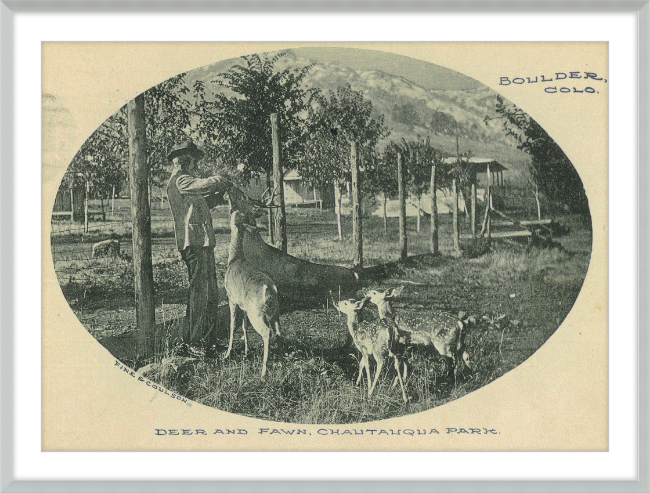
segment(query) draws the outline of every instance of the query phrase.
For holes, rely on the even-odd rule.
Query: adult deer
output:
[[[362,373],[365,368],[368,384],[368,396],[371,397],[376,386],[385,360],[389,357],[393,359],[394,365],[401,388],[404,403],[408,402],[400,369],[399,359],[391,350],[394,338],[392,328],[386,320],[377,320],[369,322],[359,322],[358,315],[368,298],[364,298],[358,302],[352,299],[337,302],[333,300],[334,306],[337,310],[347,316],[347,326],[355,345],[362,355],[359,365],[359,372],[356,382],[357,386],[362,378]],[[377,366],[374,379],[371,384],[369,361],[370,354],[375,359]]]
[[[273,326],[277,335],[280,335],[278,290],[272,279],[245,259],[243,252],[243,233],[242,229],[247,227],[246,221],[251,219],[246,214],[238,209],[231,212],[231,239],[228,262],[224,283],[229,300],[230,310],[230,332],[228,349],[223,358],[228,358],[231,352],[235,327],[239,316],[243,313],[243,320],[242,325],[244,333],[245,354],[248,350],[246,331],[246,319],[248,319],[255,330],[262,337],[264,348],[261,380],[266,376],[270,334]]]
[[[393,312],[391,305],[391,301],[400,295],[404,286],[383,291],[371,290],[366,293],[366,297],[377,306],[380,319],[389,320],[393,323],[398,341],[408,344],[428,346],[433,346],[446,361],[449,377],[453,371],[455,381],[459,359],[466,367],[471,370],[469,355],[466,350],[465,344],[466,326],[471,319],[465,318],[462,312],[457,317],[448,313],[436,311],[418,315],[400,315]]]

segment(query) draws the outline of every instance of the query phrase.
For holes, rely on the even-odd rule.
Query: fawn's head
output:
[[[364,298],[361,300],[357,301],[353,299],[343,300],[338,302],[334,301],[334,307],[340,312],[344,314],[353,319],[355,318],[357,314],[363,307],[368,298]]]
[[[374,290],[370,290],[366,292],[366,297],[374,304],[378,305],[386,301],[392,300],[400,295],[404,288],[404,286],[401,286],[397,288],[390,288],[384,291]]]

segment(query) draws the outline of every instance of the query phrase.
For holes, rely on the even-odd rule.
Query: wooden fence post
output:
[[[73,222],[74,222],[74,187],[72,184],[70,190],[71,211],[70,221]]]
[[[337,225],[338,241],[342,241],[342,198],[341,183],[337,181],[334,183],[335,205],[335,212],[337,220]]]
[[[268,240],[269,244],[274,245],[274,235],[273,231],[274,227],[274,212],[272,208],[267,209],[267,220],[268,236]],[[266,176],[267,187],[271,193],[272,187],[271,171],[267,171]]]
[[[457,252],[460,251],[459,230],[458,197],[458,193],[457,180],[455,176],[452,180],[452,196],[453,228],[453,240],[454,248]]]
[[[127,104],[129,144],[129,180],[131,193],[132,234],[136,312],[136,320],[138,331],[137,343],[139,355],[152,355],[155,347],[155,310],[151,242],[151,220],[149,198],[149,173],[146,152],[145,96],[141,94]]]
[[[355,247],[353,264],[355,268],[363,268],[363,250],[362,227],[362,221],[360,203],[360,195],[358,153],[357,142],[351,142],[351,148],[350,160],[351,166],[351,179],[352,183],[351,187],[353,230],[353,235]]]
[[[406,199],[403,160],[402,158],[402,154],[398,152],[397,156],[398,164],[398,187],[399,209],[399,223],[400,245],[400,260],[405,261],[408,255],[407,248],[406,216]]]
[[[276,210],[275,217],[275,247],[286,253],[287,249],[286,218],[285,212],[284,187],[283,169],[280,160],[280,148],[278,126],[278,117],[277,113],[271,114],[272,136],[273,158],[274,182],[274,187],[278,192],[279,206]]]
[[[491,238],[491,212],[492,206],[491,183],[491,174],[490,165],[488,162],[487,167],[487,181],[486,198],[485,200],[487,209],[486,212],[486,234],[489,241]]]
[[[472,173],[471,194],[471,233],[472,239],[476,239],[476,202],[477,198],[476,183],[476,173]]]
[[[438,222],[437,195],[437,166],[435,160],[431,168],[431,181],[430,185],[431,201],[431,226],[430,239],[431,253],[435,255],[439,255]]]
[[[89,185],[89,180],[87,177],[86,182],[85,192],[84,205],[84,233],[88,233],[89,229],[89,189],[90,183]]]

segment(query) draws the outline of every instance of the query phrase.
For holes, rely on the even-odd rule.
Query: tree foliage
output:
[[[85,141],[77,155],[73,158],[67,180],[73,180],[73,185],[81,180],[90,182],[90,196],[97,198],[110,196],[114,185],[117,194],[126,185],[128,177],[128,165],[129,157],[127,112],[125,106],[108,119]],[[190,124],[190,103],[185,96],[188,92],[184,79],[186,74],[179,74],[145,92],[145,114],[147,141],[147,158],[153,184],[162,186],[168,177],[165,167],[167,161],[166,156],[173,145],[188,135]]]
[[[362,193],[366,190],[367,177],[370,171],[377,168],[376,147],[380,139],[389,135],[382,115],[376,115],[370,100],[364,98],[363,92],[354,90],[347,84],[338,88],[336,92],[330,91],[328,97],[321,95],[315,100],[315,107],[311,113],[310,123],[301,158],[297,165],[302,176],[313,186],[323,186],[336,183],[343,183],[350,180],[350,160],[351,142],[357,141],[361,164],[360,169],[361,173]]]
[[[518,148],[531,156],[531,173],[533,181],[539,189],[552,203],[564,205],[573,211],[581,213],[588,213],[588,203],[582,182],[576,170],[564,152],[537,122],[515,105],[506,103],[501,96],[497,96],[496,112],[503,121],[503,129],[507,135],[512,136],[518,143]],[[486,123],[492,118],[486,117]]]
[[[270,115],[277,112],[283,166],[287,169],[294,168],[304,142],[312,100],[318,90],[303,88],[303,81],[313,65],[297,68],[276,69],[277,62],[287,53],[283,52],[272,57],[255,55],[241,57],[245,65],[237,65],[220,75],[218,79],[212,82],[223,88],[224,92],[216,94],[214,101],[206,100],[204,83],[198,80],[193,88],[196,101],[194,111],[198,120],[195,130],[209,159],[218,168],[235,169],[240,162],[244,164],[243,178],[249,178],[254,174],[272,171],[272,139]]]
[[[165,168],[167,163],[167,156],[173,145],[189,135],[191,112],[191,104],[185,96],[190,92],[185,82],[186,74],[182,73],[150,89],[145,92],[145,113],[147,144],[147,156],[152,183],[161,186],[167,181],[169,174]]]
[[[126,132],[126,113],[122,109],[101,125],[84,143],[72,160],[61,186],[74,188],[89,185],[89,196],[93,198],[108,197],[112,194],[113,186],[118,194],[124,185],[127,174],[124,164],[125,154],[128,150],[128,138]]]

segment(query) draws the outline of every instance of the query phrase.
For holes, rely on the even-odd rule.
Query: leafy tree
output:
[[[270,114],[278,113],[279,134],[281,147],[282,163],[285,169],[295,168],[307,130],[306,120],[309,115],[313,98],[317,93],[317,89],[303,89],[304,79],[314,65],[299,68],[276,69],[277,62],[288,53],[283,51],[270,58],[266,55],[262,56],[256,54],[242,57],[244,64],[232,67],[212,82],[225,91],[217,94],[212,102],[205,98],[205,87],[203,81],[197,81],[193,88],[196,101],[194,111],[198,121],[194,129],[203,141],[204,149],[217,168],[235,169],[240,163],[244,163],[243,179],[261,173],[271,174],[273,168]]]
[[[429,126],[431,130],[437,134],[450,133],[453,129],[457,127],[457,123],[453,116],[447,113],[436,110],[431,117]]]
[[[145,113],[147,144],[147,157],[150,173],[150,194],[151,192],[151,185],[164,186],[169,177],[167,166],[167,156],[173,145],[189,135],[191,120],[191,104],[186,96],[190,91],[185,82],[186,72],[169,79],[145,92]]]
[[[79,182],[89,183],[89,197],[103,199],[112,195],[114,189],[117,195],[127,183],[128,175],[127,169],[129,157],[126,106],[124,106],[102,124],[85,142],[71,163],[69,176],[74,185]],[[166,156],[173,145],[188,134],[190,123],[190,104],[185,96],[189,92],[184,81],[185,74],[180,74],[152,88],[145,92],[145,112],[147,139],[147,156],[150,172],[150,193],[152,183],[162,187],[169,176],[165,166],[167,161]]]
[[[397,153],[396,146],[389,144],[384,150],[381,156],[375,153],[364,174],[364,186],[368,192],[374,195],[381,194],[383,201],[383,212],[384,232],[387,233],[387,200],[398,194],[397,169]]]
[[[361,193],[367,193],[368,189],[363,178],[369,175],[368,170],[375,166],[375,149],[380,139],[388,135],[388,131],[384,124],[384,115],[375,115],[371,101],[364,98],[362,91],[354,91],[349,84],[340,87],[334,92],[330,91],[328,97],[321,95],[315,99],[315,106],[311,113],[309,130],[306,136],[301,159],[297,164],[300,173],[311,185],[319,187],[335,186],[336,207],[339,239],[342,239],[341,224],[341,188],[350,178],[350,155],[352,142],[357,142],[361,163]]]
[[[582,182],[577,172],[564,152],[537,122],[515,105],[506,103],[501,96],[497,96],[496,112],[498,117],[485,117],[485,123],[493,119],[503,119],[503,129],[507,135],[512,136],[518,143],[518,148],[529,154],[532,158],[530,170],[538,204],[538,213],[541,217],[539,199],[539,192],[543,193],[551,203],[563,205],[569,210],[581,213],[589,213],[588,202]]]

